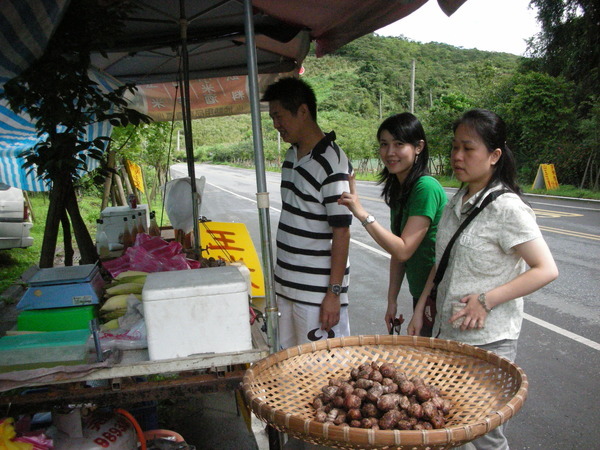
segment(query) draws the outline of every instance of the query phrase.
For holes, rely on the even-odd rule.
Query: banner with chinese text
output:
[[[228,76],[194,80],[190,80],[190,93],[191,119],[196,119],[250,113],[250,106],[248,82],[247,76]],[[131,100],[131,107],[151,117],[156,121],[182,120],[181,103],[181,90],[177,83],[159,83],[161,84],[137,85],[138,90]],[[277,80],[283,74],[262,74],[258,76],[259,84],[259,92],[261,96],[267,86]]]

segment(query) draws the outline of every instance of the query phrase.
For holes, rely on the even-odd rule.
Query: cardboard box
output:
[[[142,295],[145,319],[148,336],[148,352],[151,360],[168,359],[206,353],[224,353],[245,351],[252,348],[249,308],[248,283],[238,268],[231,266],[151,273],[147,276]]]

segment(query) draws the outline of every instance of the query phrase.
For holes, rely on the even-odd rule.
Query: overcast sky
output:
[[[411,40],[424,43],[433,42],[440,42],[463,48],[476,48],[480,50],[505,52],[520,55],[524,55],[526,48],[525,39],[529,38],[539,32],[539,26],[536,21],[536,11],[529,8],[529,0],[468,0],[450,17],[446,16],[440,8],[436,0],[429,0],[426,4],[407,17],[377,31],[377,35],[396,36],[402,35]]]

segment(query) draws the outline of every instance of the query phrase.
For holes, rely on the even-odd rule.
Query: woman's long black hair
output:
[[[411,113],[407,112],[391,116],[384,120],[379,127],[377,133],[378,142],[382,132],[386,130],[397,140],[403,143],[419,146],[420,140],[424,142],[423,147],[403,184],[400,182],[395,174],[390,174],[385,166],[378,175],[378,184],[383,184],[382,196],[386,204],[390,207],[397,207],[400,212],[406,203],[410,194],[412,188],[417,180],[422,176],[428,174],[428,162],[429,158],[427,141],[423,127],[419,120]],[[394,231],[399,224],[393,224],[392,228]]]
[[[491,178],[483,192],[485,194],[488,188],[499,181],[507,188],[516,194],[522,197],[522,191],[517,183],[516,170],[516,161],[513,153],[506,144],[506,124],[497,114],[491,111],[483,109],[473,109],[466,112],[454,123],[453,130],[455,132],[459,125],[463,124],[476,132],[481,138],[486,146],[489,153],[491,153],[497,148],[501,149],[502,153],[494,168]]]

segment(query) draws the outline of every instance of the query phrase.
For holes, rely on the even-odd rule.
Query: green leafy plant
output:
[[[49,43],[45,53],[25,71],[5,84],[3,97],[7,100],[12,110],[19,113],[27,113],[34,120],[40,141],[32,148],[23,153],[26,168],[51,185],[50,199],[40,258],[40,267],[52,267],[54,259],[59,224],[62,224],[67,255],[66,264],[72,264],[71,227],[74,233],[83,263],[94,263],[98,258],[93,241],[79,210],[74,185],[81,173],[88,170],[86,155],[95,159],[102,159],[109,139],[106,135],[89,141],[84,130],[90,124],[107,120],[114,126],[138,125],[149,121],[148,117],[128,107],[123,95],[127,91],[134,91],[133,85],[123,85],[111,91],[104,89],[90,78],[90,55],[92,50],[101,47],[105,40],[115,38],[122,26],[123,20],[128,11],[127,3],[98,4],[95,0],[81,0],[71,5]]]

